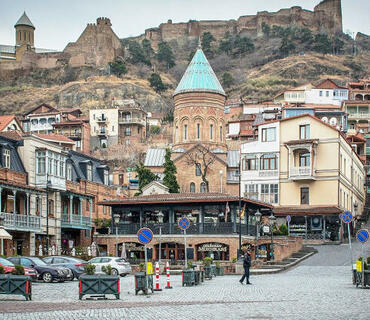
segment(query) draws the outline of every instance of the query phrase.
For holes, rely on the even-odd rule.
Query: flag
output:
[[[240,213],[240,219],[243,219],[244,217],[245,212],[246,204],[244,204],[243,208]]]
[[[228,214],[230,211],[229,205],[227,201],[227,203],[225,209],[225,222],[227,222]]]

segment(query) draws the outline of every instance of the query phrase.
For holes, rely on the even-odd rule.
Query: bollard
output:
[[[157,261],[156,264],[155,270],[156,276],[155,283],[155,287],[154,291],[161,291],[163,290],[159,288],[159,264]]]
[[[166,285],[165,289],[172,289],[172,286],[170,284],[170,273],[169,262],[167,262],[166,265],[166,271],[167,283],[167,287]]]

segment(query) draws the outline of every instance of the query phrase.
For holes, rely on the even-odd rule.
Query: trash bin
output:
[[[153,294],[154,290],[153,289],[153,275],[146,275],[146,273],[142,272],[141,272],[135,274],[135,295],[137,295],[139,291],[141,291],[146,295],[148,294],[149,290],[151,290]]]
[[[187,286],[193,286],[195,283],[195,273],[193,269],[184,269],[182,273],[182,286],[186,285]]]
[[[194,271],[194,274],[195,278],[194,276],[195,281],[195,285],[199,285],[201,280],[200,277],[201,279],[201,271]]]
[[[216,277],[216,265],[212,264],[210,265],[211,269],[211,272],[212,276]]]
[[[217,276],[224,276],[224,267],[222,266],[216,266],[216,272]]]
[[[205,266],[204,269],[204,278],[207,279],[212,279],[212,275],[211,268],[210,266]]]

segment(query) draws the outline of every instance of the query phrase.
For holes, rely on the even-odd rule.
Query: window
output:
[[[195,167],[195,175],[197,176],[201,176],[201,164],[197,163]]]
[[[20,260],[20,264],[23,266],[28,267],[30,267],[34,264],[31,262],[32,261],[26,258],[21,258]]]
[[[221,125],[220,127],[220,140],[222,143],[223,139],[223,129]]]
[[[187,140],[187,136],[188,132],[187,131],[188,127],[186,123],[184,126],[184,140]]]
[[[87,180],[92,181],[92,168],[91,164],[88,164],[87,167]]]
[[[200,125],[201,124],[197,123],[197,139],[200,139]]]
[[[255,156],[251,156],[250,158],[245,158],[243,162],[243,169],[244,171],[257,170],[257,160]]]
[[[329,97],[329,91],[326,91],[326,97]]]
[[[125,136],[131,136],[131,128],[127,127],[126,129],[125,127]]]
[[[49,198],[48,209],[48,214],[49,216],[53,216],[54,214],[54,200],[50,199]]]
[[[48,174],[52,174],[52,168],[53,168],[52,166],[53,160],[50,156],[49,154],[48,161]]]
[[[93,116],[94,121],[96,116],[94,113]]]
[[[37,174],[45,174],[45,163],[46,155],[45,151],[37,151],[36,156],[36,163],[37,167],[36,170]]]
[[[59,163],[59,175],[60,177],[64,177],[64,161],[60,160]]]
[[[262,130],[262,142],[266,142],[275,141],[276,139],[276,128],[265,128],[263,129]]]
[[[310,165],[310,153],[302,153],[300,154],[299,155],[299,166],[302,167],[309,167]]]
[[[57,176],[58,176],[58,171],[59,161],[56,157],[56,159],[54,159],[54,175]]]
[[[114,126],[112,126],[112,132],[114,132]]]
[[[265,154],[267,155],[263,155],[260,159],[260,169],[263,170],[276,170],[277,168],[277,159],[275,154]]]
[[[67,180],[72,181],[72,165],[73,164],[69,163],[67,165]]]
[[[104,170],[104,184],[107,185],[110,183],[107,181],[109,181],[108,176],[108,170]]]
[[[300,132],[300,139],[309,139],[310,137],[310,125],[308,124],[306,125],[301,125],[299,126]]]
[[[206,183],[205,182],[201,182],[200,187],[200,191],[201,193],[205,193],[206,191]]]
[[[213,124],[210,124],[210,140],[213,140]]]
[[[81,148],[81,140],[77,140],[76,143],[76,148]]]
[[[319,94],[320,97],[324,96],[323,95],[323,91],[320,91]]]
[[[3,154],[3,167],[6,168],[10,168],[10,150],[8,149],[4,149]]]
[[[190,184],[190,191],[191,193],[195,193],[195,184],[196,183],[192,182]]]
[[[256,184],[248,184],[250,185],[245,185],[245,189],[246,195],[247,198],[253,200],[258,200],[258,185]]]
[[[301,204],[309,204],[309,188],[305,187],[301,188]]]

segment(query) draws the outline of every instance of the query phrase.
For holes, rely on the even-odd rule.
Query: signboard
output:
[[[152,275],[153,273],[153,266],[151,262],[148,262],[147,265],[147,273],[148,275]]]
[[[178,225],[181,228],[179,229],[185,230],[189,228],[190,226],[190,222],[188,218],[184,217],[183,217],[179,220]]]
[[[228,247],[226,245],[219,243],[205,243],[198,246],[198,251],[201,252],[211,252],[215,251],[222,252],[227,252]]]
[[[356,235],[357,240],[361,242],[362,243],[364,243],[368,241],[369,239],[369,233],[366,229],[362,229],[358,231]]]
[[[153,235],[152,231],[148,228],[143,228],[139,229],[139,230],[137,234],[139,242],[144,245],[148,244],[152,241],[153,237]]]
[[[349,223],[351,222],[353,217],[351,213],[349,212],[345,212],[341,214],[340,213],[339,217],[342,221],[344,223]]]
[[[270,231],[270,227],[268,226],[263,226],[263,233],[269,233]]]
[[[132,242],[127,242],[129,243],[125,243],[126,250],[129,251],[144,251],[144,246],[138,243]]]

